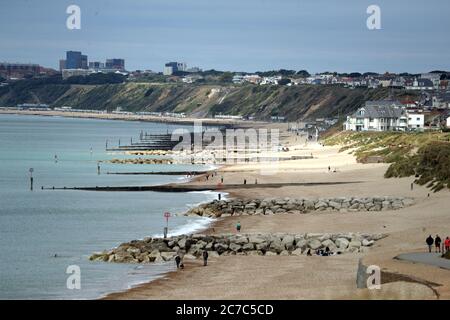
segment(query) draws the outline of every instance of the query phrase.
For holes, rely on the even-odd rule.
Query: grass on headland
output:
[[[415,182],[421,185],[426,185],[434,191],[438,191],[446,187],[450,189],[450,133],[438,132],[419,132],[415,133],[395,132],[340,132],[340,133],[328,138],[324,140],[324,145],[342,145],[341,151],[350,150],[356,157],[357,161],[365,163],[371,161],[391,163],[385,175],[386,178],[416,176]]]

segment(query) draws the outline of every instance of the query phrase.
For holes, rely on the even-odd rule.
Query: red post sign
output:
[[[165,211],[164,216],[166,219],[166,227],[164,229],[164,238],[167,238],[168,230],[168,222],[171,215],[170,212],[166,212]]]
[[[171,216],[170,212],[166,212],[165,211],[164,216],[166,219],[167,225],[168,223],[168,221]]]

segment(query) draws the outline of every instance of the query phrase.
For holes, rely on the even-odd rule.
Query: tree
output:
[[[296,73],[298,76],[306,78],[310,76],[310,73],[307,71],[305,70],[301,70]]]
[[[234,75],[230,72],[225,72],[220,76],[219,81],[224,83],[228,83],[232,82],[233,76]]]
[[[280,85],[286,85],[292,82],[291,81],[289,78],[283,78],[279,80],[278,83]]]
[[[65,80],[66,83],[71,84],[78,84],[93,85],[110,84],[114,84],[123,83],[127,77],[123,75],[116,73],[94,73],[87,76],[72,76]]]
[[[349,77],[354,78],[359,78],[363,75],[361,73],[357,72],[353,72],[349,74]]]
[[[378,73],[372,72],[365,72],[364,74],[363,72],[363,77],[374,76],[378,76]]]

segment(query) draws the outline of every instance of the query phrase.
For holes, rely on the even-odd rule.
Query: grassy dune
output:
[[[446,187],[450,189],[450,133],[436,132],[411,133],[395,132],[342,132],[324,140],[325,145],[342,145],[341,151],[348,150],[355,155],[359,162],[367,162],[373,160],[389,163],[391,164],[385,174],[385,178],[415,176],[415,182],[421,185],[426,185],[434,191],[438,191]]]

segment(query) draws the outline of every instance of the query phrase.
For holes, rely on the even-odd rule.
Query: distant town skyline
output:
[[[0,43],[0,61],[40,64],[45,67],[59,69],[59,61],[67,51],[80,51],[88,56],[89,61],[103,61],[107,58],[125,58],[127,70],[149,69],[162,73],[165,63],[172,61],[186,62],[189,67],[197,66],[205,70],[209,69],[250,72],[282,69],[307,70],[312,73],[328,71],[333,72],[404,72],[417,73],[435,70],[450,70],[450,20],[446,17],[450,9],[450,2],[443,0],[416,3],[404,0],[393,1],[383,0],[348,0],[344,5],[324,0],[311,1],[291,0],[280,1],[258,0],[217,2],[205,0],[156,0],[148,1],[130,0],[125,2],[116,0],[36,1],[17,0],[3,2],[0,14],[0,27],[3,31]],[[81,9],[81,30],[69,30],[66,26],[66,7],[76,3]],[[369,30],[366,25],[368,5],[377,4],[381,10],[381,30]]]

